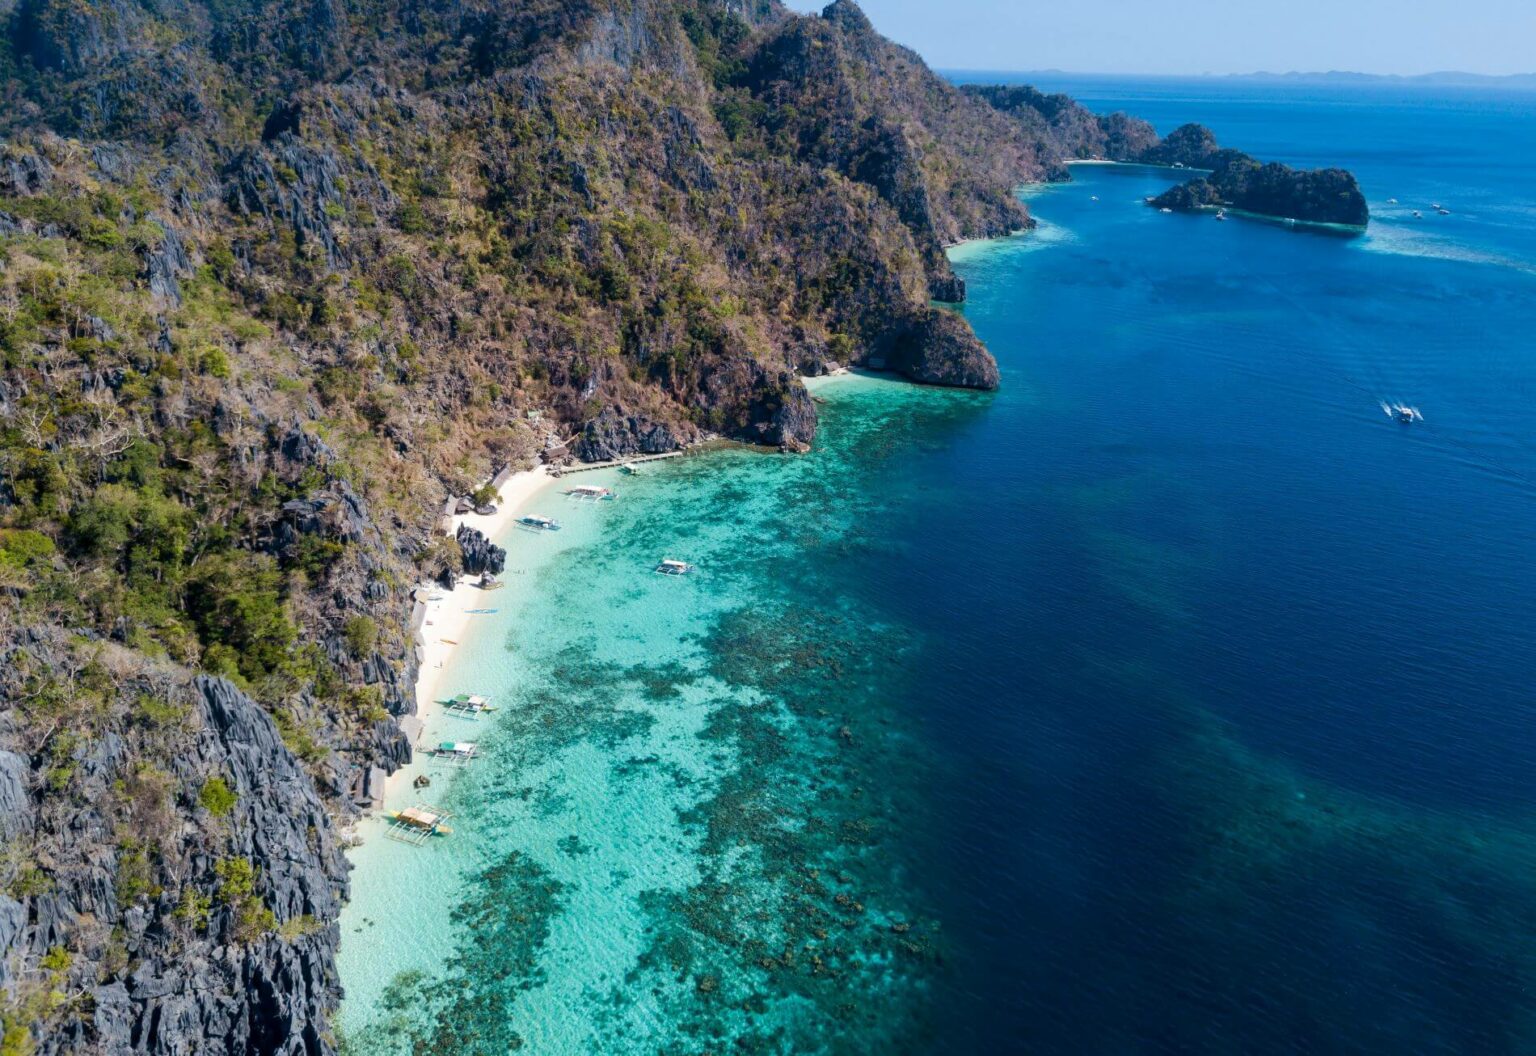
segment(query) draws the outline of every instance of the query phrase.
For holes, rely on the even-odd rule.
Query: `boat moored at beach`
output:
[[[476,717],[494,710],[487,697],[475,695],[461,694],[443,703],[444,709],[449,714],[464,717]]]
[[[528,515],[518,518],[516,523],[519,527],[532,531],[559,531],[563,526],[552,518],[536,515]]]
[[[391,812],[387,835],[396,840],[418,846],[424,844],[433,836],[446,836],[452,834],[452,830],[444,822],[452,815],[440,808],[418,805]]]
[[[685,562],[668,558],[662,561],[654,570],[657,574],[671,576],[683,576],[696,572],[696,567]]]
[[[474,742],[457,742],[449,741],[439,743],[432,753],[435,757],[460,766],[466,765],[477,757],[478,745]]]

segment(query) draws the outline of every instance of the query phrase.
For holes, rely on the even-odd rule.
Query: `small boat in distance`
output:
[[[533,531],[559,531],[563,527],[560,523],[550,518],[536,515],[527,515],[517,519],[517,524],[522,528]]]
[[[1224,209],[1219,209],[1215,215],[1215,219],[1218,221],[1226,221],[1228,217]]]
[[[1396,198],[1390,198],[1386,201],[1388,205],[1395,205],[1399,204],[1399,200]]]
[[[1437,214],[1443,216],[1447,215],[1451,215],[1449,210],[1443,207],[1436,207]]]
[[[1161,214],[1172,214],[1174,210],[1168,207],[1164,207],[1159,210]]]
[[[696,571],[695,566],[684,562],[672,559],[665,559],[653,570],[658,574],[670,576],[685,576]]]
[[[1412,213],[1413,218],[1419,219],[1422,218],[1422,212],[1418,210],[1414,210]]]
[[[616,497],[614,492],[609,488],[592,485],[579,485],[566,491],[566,495],[571,498],[582,501],[611,501]]]
[[[640,471],[639,467],[635,464],[630,462],[625,462],[618,467],[620,472],[626,475],[638,475]]]
[[[1388,417],[1393,418],[1402,424],[1406,425],[1424,421],[1424,417],[1418,408],[1399,403],[1392,403],[1382,402],[1381,407]]]

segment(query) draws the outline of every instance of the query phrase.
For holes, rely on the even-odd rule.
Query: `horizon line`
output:
[[[957,73],[1000,73],[1021,76],[1052,75],[1108,77],[1211,79],[1274,78],[1349,78],[1373,80],[1418,80],[1438,78],[1462,78],[1485,81],[1536,80],[1536,71],[1504,74],[1493,74],[1462,70],[1435,70],[1417,73],[1376,73],[1353,70],[1291,70],[1287,71],[1259,70],[1241,72],[1219,73],[1209,71],[1193,72],[1097,71],[1089,70],[1068,70],[1057,67],[1021,69],[935,65],[936,70]]]

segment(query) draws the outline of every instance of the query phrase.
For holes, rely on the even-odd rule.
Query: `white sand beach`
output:
[[[439,683],[448,660],[470,629],[474,617],[470,611],[491,606],[498,593],[482,591],[478,586],[478,577],[463,577],[451,592],[435,584],[420,585],[420,596],[427,599],[425,619],[420,635],[423,645],[423,654],[415,689],[420,729],[429,729],[441,708],[438,698]],[[472,513],[453,517],[450,534],[456,533],[462,524],[477,529],[494,542],[505,538],[507,531],[529,501],[557,481],[543,465],[511,476],[500,490],[495,515],[483,516]],[[386,806],[394,801],[407,779],[416,772],[415,766],[406,766],[390,775],[386,782]]]

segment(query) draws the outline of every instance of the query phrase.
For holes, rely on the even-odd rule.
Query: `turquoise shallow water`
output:
[[[817,453],[800,459],[729,450],[653,467],[641,476],[611,480],[619,501],[559,508],[567,529],[555,536],[510,533],[509,587],[496,598],[501,610],[464,639],[443,690],[490,692],[503,707],[494,722],[469,724],[485,758],[455,775],[439,773],[427,797],[456,812],[454,836],[417,849],[382,839],[379,821],[363,827],[342,964],[349,997],[342,1022],[356,1051],[407,1051],[416,1032],[450,1052],[504,1051],[514,1036],[537,1052],[688,1051],[722,1038],[753,1038],[782,1051],[853,1051],[914,1026],[900,1007],[915,1001],[938,954],[896,826],[914,789],[885,779],[892,768],[914,778],[925,764],[891,704],[914,644],[867,601],[845,591],[835,572],[852,558],[906,560],[908,545],[881,530],[884,506],[903,499],[904,438],[980,412],[989,398],[851,377],[821,386],[828,422]],[[670,580],[651,571],[668,554],[700,565],[696,577]],[[531,504],[543,510],[567,501],[550,491]]]
[[[1536,97],[1304,92],[1116,82],[1068,85],[1096,106],[1213,123],[1226,140],[1275,156],[1356,166],[1381,219],[1352,242],[1256,224],[1159,215],[1138,204],[1168,178],[1150,170],[1080,169],[1073,185],[1026,190],[1041,230],[957,252],[971,320],[999,357],[1005,386],[992,396],[853,377],[828,383],[817,451],[800,458],[727,450],[656,466],[598,508],[539,498],[570,525],[559,537],[513,535],[510,585],[459,652],[445,689],[490,691],[505,708],[475,732],[486,757],[429,793],[458,812],[456,836],[413,850],[364,830],[342,942],[343,1026],[353,1052],[718,1053],[1519,1053],[1536,1049],[1536,726],[1531,689],[1536,644],[1535,257]],[[1382,398],[1418,403],[1428,420],[1407,430],[1381,414]],[[1384,201],[1449,203],[1454,215],[1419,224]],[[663,555],[698,562],[701,575],[676,582],[649,572]]]

